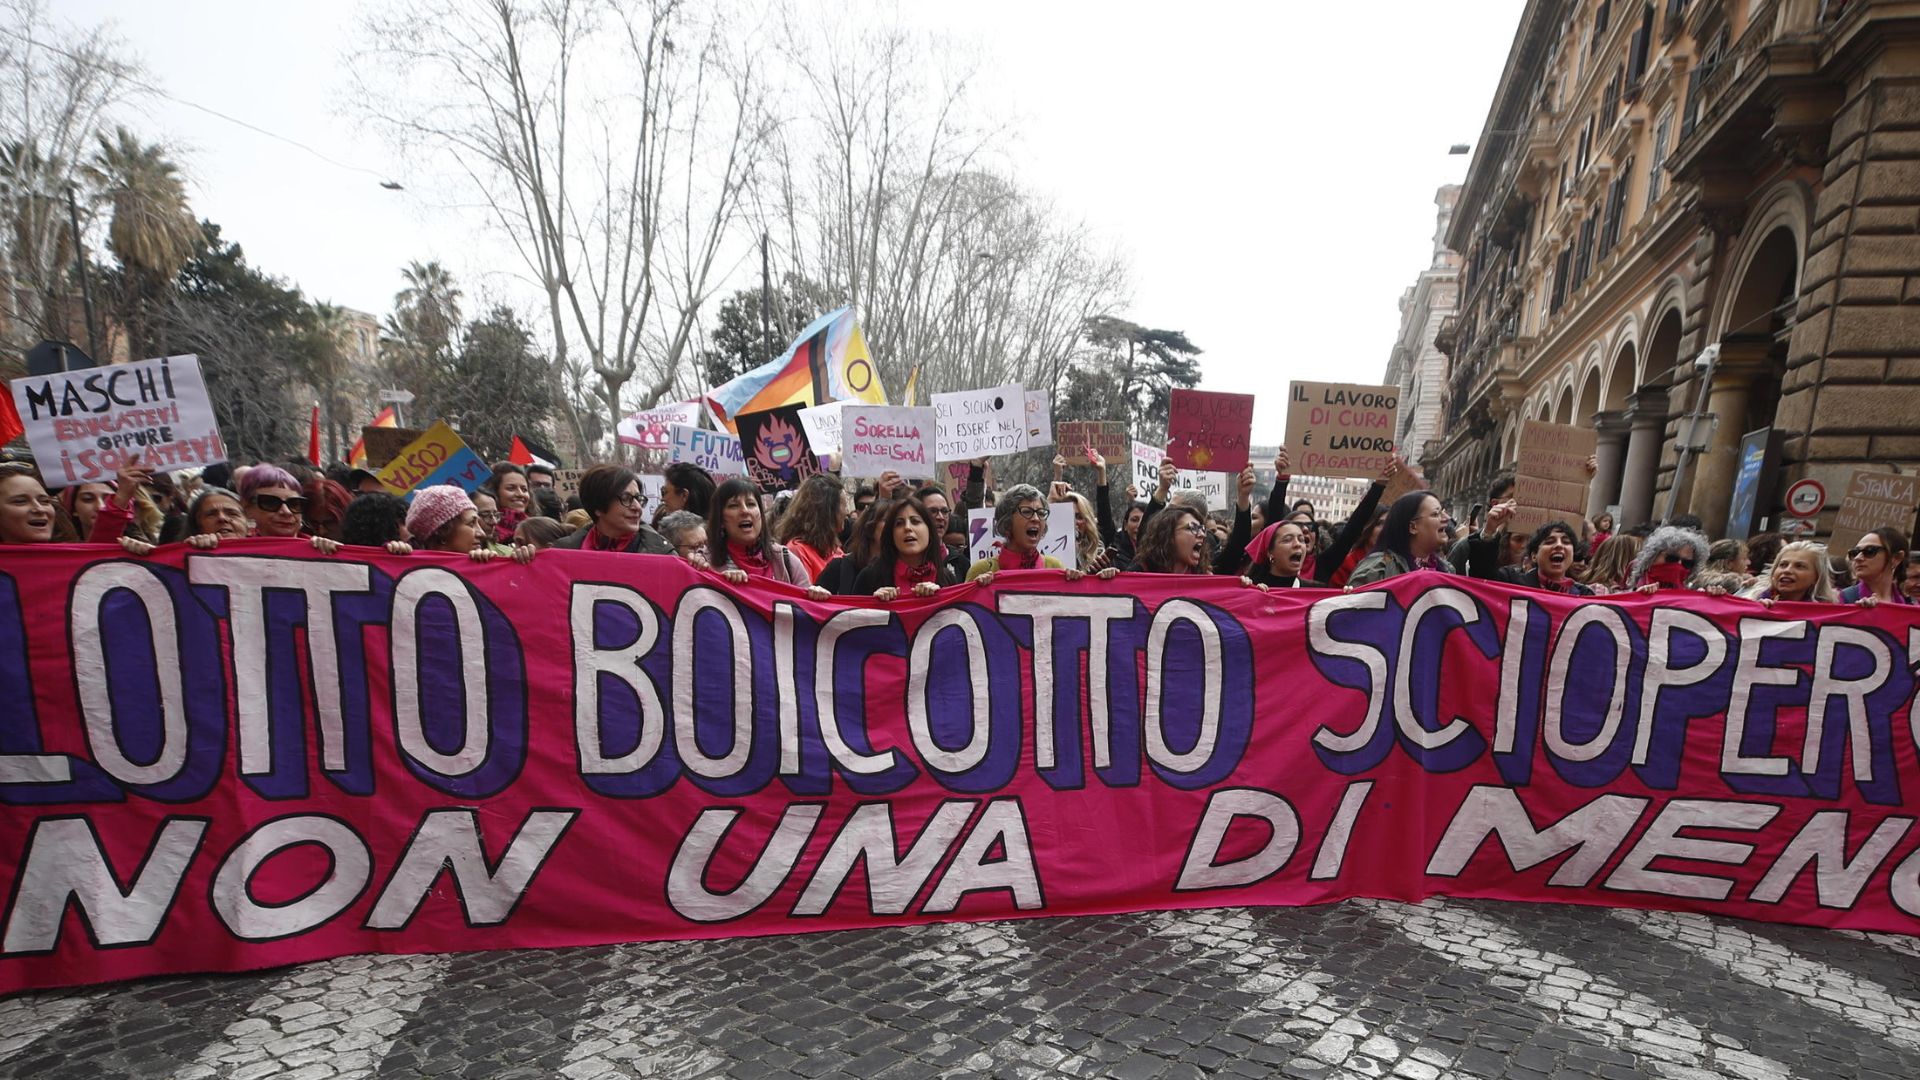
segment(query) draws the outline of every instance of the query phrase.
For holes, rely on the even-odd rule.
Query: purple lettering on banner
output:
[[[126,587],[108,587],[93,610],[81,610],[80,603],[68,614],[71,621],[87,620],[98,628],[106,700],[110,702],[112,738],[120,754],[137,766],[157,766],[177,756],[179,765],[169,778],[152,783],[126,783],[127,790],[156,802],[181,803],[204,799],[220,778],[227,750],[226,695],[218,628],[213,618],[193,599],[185,576],[176,570],[128,561],[91,566],[90,574],[110,564],[136,582],[145,574],[162,587],[165,595],[143,597]],[[185,723],[176,736],[167,734],[165,700],[175,692],[162,687],[162,679],[178,680],[177,694]],[[163,666],[160,648],[170,648],[176,660]],[[182,746],[170,746],[173,737],[185,739]]]
[[[408,770],[424,783],[447,794],[475,799],[499,793],[517,777],[525,763],[528,719],[525,663],[513,623],[482,593],[463,578],[434,566],[409,571],[398,578],[390,643],[393,666],[394,714],[398,741]]]
[[[0,573],[0,703],[0,755],[0,805],[36,805],[72,802],[120,802],[125,798],[119,787],[98,767],[71,754],[47,754],[43,739],[28,659],[25,622],[15,579],[10,575]]]

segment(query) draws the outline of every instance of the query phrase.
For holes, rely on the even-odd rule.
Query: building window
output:
[[[1658,199],[1662,191],[1666,159],[1671,135],[1672,111],[1669,107],[1661,116],[1656,126],[1653,141],[1653,150],[1649,173],[1647,205],[1651,207]]]
[[[1590,51],[1596,50],[1603,39],[1609,24],[1611,0],[1601,0],[1596,10],[1593,33],[1589,47]]]
[[[1656,14],[1654,4],[1648,1],[1643,6],[1641,23],[1632,39],[1627,80],[1630,85],[1638,85],[1646,73],[1649,61]]]
[[[1571,249],[1564,249],[1559,255],[1555,264],[1549,311],[1556,316],[1565,302],[1572,253]]]
[[[1618,117],[1622,100],[1624,78],[1622,69],[1617,66],[1607,85],[1604,95],[1601,116],[1606,124],[1610,126]]]
[[[1606,216],[1600,242],[1599,253],[1602,257],[1617,244],[1623,232],[1627,198],[1634,162],[1630,157],[1618,170],[1617,178],[1610,185],[1605,212]]]
[[[1576,179],[1584,173],[1589,162],[1594,132],[1594,118],[1589,116],[1583,126],[1578,141],[1576,158],[1573,175]]]

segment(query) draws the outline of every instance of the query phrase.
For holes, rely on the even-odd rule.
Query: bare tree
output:
[[[77,31],[52,24],[40,0],[0,0],[0,229],[0,334],[11,353],[41,337],[67,338],[74,327],[69,300],[76,286],[72,283],[73,251],[66,195],[113,106],[139,88],[138,68],[121,54],[119,44],[103,30]]]
[[[549,379],[577,448],[589,448],[591,427],[566,390],[589,374],[608,431],[630,406],[652,406],[676,384],[706,301],[723,285],[722,253],[733,241],[742,197],[771,126],[753,47],[720,17],[675,0],[605,3],[598,0],[413,0],[367,16],[363,47],[352,63],[360,102],[395,139],[449,165],[486,207],[491,223],[509,240],[547,301],[555,361]],[[629,399],[627,386],[638,378],[641,390]]]

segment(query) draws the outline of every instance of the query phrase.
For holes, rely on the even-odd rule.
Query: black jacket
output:
[[[1498,566],[1500,546],[1505,543],[1505,534],[1489,538],[1476,530],[1466,540],[1468,560],[1466,566],[1468,576],[1489,580],[1499,581],[1523,587],[1538,589],[1542,588],[1537,570],[1523,570],[1518,566]],[[1593,591],[1586,585],[1568,578],[1567,594],[1577,596],[1593,596]]]

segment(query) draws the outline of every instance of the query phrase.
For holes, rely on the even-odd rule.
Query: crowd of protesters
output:
[[[225,540],[267,536],[302,541],[325,555],[353,545],[404,555],[419,550],[528,561],[542,548],[674,556],[740,584],[763,577],[805,589],[813,596],[923,597],[965,582],[989,582],[1000,571],[1054,570],[1067,580],[1124,573],[1228,575],[1247,588],[1358,587],[1424,568],[1579,596],[1697,592],[1756,601],[1907,605],[1920,601],[1920,562],[1902,525],[1879,525],[1843,553],[1776,533],[1711,541],[1692,516],[1618,529],[1612,516],[1548,522],[1524,533],[1508,529],[1516,514],[1511,477],[1498,479],[1466,522],[1455,521],[1435,493],[1417,490],[1380,505],[1401,466],[1395,463],[1373,480],[1355,511],[1344,522],[1322,522],[1306,499],[1288,503],[1289,457],[1282,449],[1273,462],[1278,481],[1258,503],[1251,466],[1237,476],[1232,507],[1209,507],[1201,492],[1175,489],[1176,468],[1165,464],[1153,491],[1128,488],[1116,523],[1106,460],[1087,448],[1088,491],[1068,482],[1069,460],[1059,456],[1046,489],[1020,482],[997,492],[986,490],[984,461],[971,463],[964,486],[911,485],[895,474],[854,485],[826,472],[772,498],[741,477],[720,479],[686,463],[665,467],[657,506],[649,509],[641,476],[621,464],[597,464],[580,475],[577,494],[561,499],[552,468],[499,463],[485,488],[427,487],[404,499],[389,492],[366,469],[319,471],[300,461],[211,468],[185,481],[130,460],[112,482],[74,485],[51,496],[31,463],[0,463],[0,543],[109,542],[136,556],[175,541],[210,550]],[[1072,507],[1073,568],[1042,551],[1053,505]],[[993,554],[972,560],[965,512],[992,507]]]

